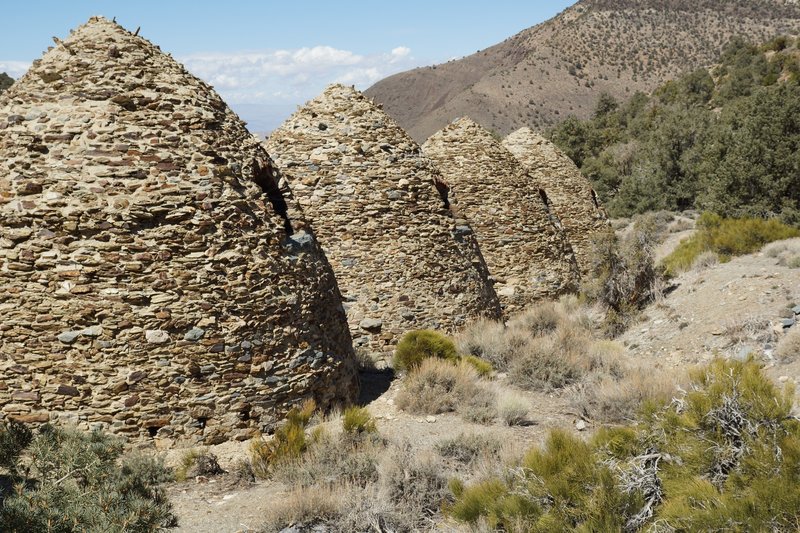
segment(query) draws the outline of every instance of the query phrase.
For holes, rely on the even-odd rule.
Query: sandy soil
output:
[[[784,332],[780,322],[789,307],[800,303],[800,270],[779,266],[775,258],[759,253],[679,276],[661,299],[646,309],[640,321],[618,339],[638,362],[659,367],[682,369],[709,360],[716,355],[739,358],[749,351],[764,359],[769,375],[780,383],[800,381],[800,360],[783,365],[771,359],[771,351]],[[362,403],[376,416],[380,433],[394,442],[408,441],[419,451],[431,450],[438,441],[464,432],[487,433],[525,448],[542,441],[549,428],[570,427],[574,431],[578,419],[571,406],[572,391],[568,389],[552,394],[516,391],[530,401],[530,425],[517,427],[471,424],[452,414],[423,417],[410,415],[397,408],[394,400],[403,383],[388,373],[369,373],[362,376]],[[194,480],[172,484],[167,488],[180,523],[177,532],[220,533],[257,531],[269,503],[285,495],[290,488],[275,482],[238,483],[231,474],[199,483]],[[246,457],[248,443],[227,443],[210,448],[224,468],[233,470],[237,460]],[[668,234],[658,253],[663,257],[693,230],[682,229]],[[185,451],[173,450],[165,453],[168,463],[177,464]],[[498,388],[509,387],[501,374],[495,384]]]
[[[569,390],[564,390],[554,394],[534,393],[518,390],[506,385],[502,375],[497,378],[495,386],[510,389],[529,400],[530,406],[529,425],[509,427],[497,422],[490,425],[473,424],[465,421],[455,414],[448,413],[431,417],[411,415],[395,407],[394,400],[403,383],[387,373],[368,373],[362,375],[362,402],[376,418],[379,432],[387,439],[397,442],[408,442],[421,452],[433,450],[435,444],[443,439],[465,433],[491,434],[504,442],[512,442],[524,449],[541,442],[549,429],[555,427],[572,427],[575,432],[575,422],[579,419],[571,407]],[[257,531],[266,510],[272,501],[285,495],[291,488],[279,483],[264,480],[249,484],[237,483],[232,475],[224,475],[199,483],[194,480],[170,484],[167,489],[180,523],[175,532],[196,533],[227,533]],[[247,443],[226,443],[208,448],[217,457],[223,469],[234,470],[236,461],[247,456]],[[164,454],[168,464],[177,465],[186,450],[170,450]]]

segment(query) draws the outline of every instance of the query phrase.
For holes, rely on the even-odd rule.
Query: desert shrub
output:
[[[775,334],[772,328],[770,319],[765,317],[755,316],[744,316],[742,317],[737,317],[727,320],[722,326],[722,330],[721,334],[728,339],[734,344],[742,344],[755,341],[760,342],[773,342]]]
[[[657,228],[655,218],[650,216],[640,216],[635,220],[633,228],[624,239],[619,240],[612,234],[605,234],[595,240],[590,261],[590,274],[582,288],[583,294],[590,301],[599,303],[605,310],[604,328],[609,335],[615,336],[625,330],[641,309],[654,298],[660,275],[654,264],[654,251],[657,240]]]
[[[378,372],[376,361],[370,350],[362,347],[355,348],[356,363],[359,371],[369,373]]]
[[[451,339],[433,330],[414,330],[405,334],[397,345],[394,360],[394,368],[401,370],[410,370],[420,365],[424,359],[436,358],[454,361],[459,357],[455,345]]]
[[[467,434],[463,433],[455,437],[444,439],[436,444],[435,448],[442,457],[456,461],[463,464],[470,464],[481,458],[491,458],[496,459],[500,457],[502,448],[502,442],[496,438],[491,436],[479,434]]]
[[[800,329],[796,325],[786,333],[779,341],[775,349],[775,355],[778,360],[785,363],[794,361],[800,358]]]
[[[375,433],[377,430],[375,420],[367,409],[361,407],[353,406],[346,409],[343,414],[342,421],[342,427],[344,431],[349,434],[356,434]]]
[[[223,474],[225,471],[220,467],[217,457],[206,449],[191,449],[184,453],[178,466],[175,470],[175,480],[181,481],[198,476],[211,476]]]
[[[675,275],[691,268],[698,256],[709,251],[717,254],[721,262],[728,262],[732,257],[752,253],[760,249],[767,243],[799,236],[800,230],[775,219],[745,218],[724,218],[711,213],[704,213],[697,222],[697,232],[691,237],[682,241],[674,251],[662,261],[667,275]]]
[[[461,360],[465,363],[469,365],[477,372],[479,376],[486,377],[490,375],[493,369],[491,363],[485,360],[480,358],[472,355],[461,356]]]
[[[644,405],[667,403],[677,392],[679,377],[670,372],[647,369],[633,368],[625,370],[623,375],[598,375],[583,384],[573,403],[583,415],[590,419],[608,423],[630,422],[634,420]]]
[[[524,344],[525,340],[511,338],[503,323],[486,319],[479,319],[466,326],[456,337],[457,347],[460,353],[473,356],[487,361],[495,368],[502,371],[506,370],[509,362],[514,356],[515,349]]]
[[[800,267],[800,241],[795,240],[782,241],[774,242],[764,247],[763,251],[766,255],[778,259],[777,264],[791,268],[796,268]]]
[[[398,393],[396,400],[397,406],[404,410],[414,413],[423,414],[436,414],[454,411],[463,403],[479,394],[478,377],[474,369],[465,363],[455,365],[447,361],[435,358],[430,358],[422,361],[420,365],[406,376],[403,389]]]
[[[555,302],[543,302],[535,305],[514,318],[514,325],[537,337],[543,336],[553,332],[563,320],[563,317]]]
[[[527,420],[530,404],[523,396],[507,391],[499,395],[497,402],[497,410],[498,416],[507,426],[523,425]]]
[[[624,361],[625,348],[617,342],[606,340],[598,340],[590,343],[587,348],[583,351],[582,363],[582,367],[587,374],[604,375],[618,379],[624,376],[627,370]]]
[[[118,531],[147,532],[174,525],[175,521],[170,504],[160,484],[172,479],[172,474],[161,462],[151,457],[135,454],[124,456],[122,440],[97,432],[88,433],[45,425],[34,434],[18,425],[0,426],[0,442],[4,443],[3,458],[15,484],[12,491],[1,495],[0,516],[3,531],[15,532],[48,531],[56,532],[89,531]]]
[[[719,255],[715,252],[708,250],[707,251],[700,253],[693,261],[691,266],[692,270],[701,271],[718,264],[720,262]]]
[[[321,433],[310,444],[300,458],[292,461],[281,461],[271,468],[272,478],[290,485],[307,487],[319,484],[339,483],[355,487],[363,487],[378,480],[378,464],[387,448],[387,443],[375,433],[362,434],[359,439],[353,439],[351,434],[331,435],[327,433]]]
[[[292,526],[303,531],[318,527],[322,530],[340,533],[377,530],[388,531],[416,531],[429,529],[433,522],[433,518],[449,497],[444,467],[440,459],[431,454],[418,454],[407,443],[380,448],[377,472],[366,484],[352,483],[332,478],[325,480],[325,486],[307,486],[294,490],[284,498],[275,499],[268,508],[267,519],[261,531],[276,532]]]
[[[438,512],[442,505],[449,497],[448,482],[444,466],[434,454],[419,454],[408,443],[389,450],[379,466],[381,496],[391,502],[404,513],[408,513],[421,523],[424,518]]]
[[[677,233],[693,229],[695,226],[695,222],[692,220],[684,218],[680,218],[669,225],[668,230],[671,233]]]
[[[532,342],[512,361],[508,374],[509,380],[514,384],[526,389],[540,391],[547,391],[563,387],[580,379],[583,373],[576,360],[575,354],[552,338],[545,338]]]
[[[264,533],[277,533],[291,526],[303,528],[303,530],[311,530],[312,526],[323,525],[334,520],[341,514],[344,503],[342,495],[345,489],[335,486],[324,486],[320,487],[305,487],[301,489],[296,489],[276,501],[267,508],[265,521],[261,528]]]
[[[289,461],[299,458],[306,449],[308,444],[305,432],[306,428],[316,409],[315,401],[309,399],[300,407],[294,407],[289,410],[283,423],[279,425],[271,439],[267,440],[260,436],[253,439],[250,444],[250,459],[255,475],[262,478],[269,477],[272,467],[280,461]]]
[[[475,394],[466,398],[458,405],[456,410],[463,420],[478,424],[491,424],[497,416],[496,394],[488,388],[481,386],[477,390]]]
[[[456,481],[449,485],[456,499],[446,511],[458,520],[474,524],[483,521],[491,527],[508,531],[635,531],[644,529],[662,531],[791,531],[800,523],[800,493],[796,489],[800,480],[800,421],[792,416],[793,390],[778,391],[755,361],[728,361],[719,359],[692,373],[690,391],[678,400],[645,407],[636,425],[602,429],[588,442],[561,430],[551,432],[544,447],[531,449],[519,467],[469,485]]]

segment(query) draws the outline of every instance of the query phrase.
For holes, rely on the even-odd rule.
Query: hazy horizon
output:
[[[526,28],[548,19],[575,2],[571,0],[538,3],[510,0],[493,3],[489,17],[484,3],[476,1],[428,3],[414,0],[398,5],[347,2],[318,4],[310,2],[281,3],[246,1],[222,7],[207,0],[193,3],[144,1],[133,4],[94,0],[71,3],[51,1],[14,4],[0,21],[0,70],[18,79],[52,42],[52,35],[64,39],[71,29],[86,22],[90,16],[101,15],[112,18],[133,32],[138,26],[142,35],[183,63],[194,74],[212,85],[246,122],[253,133],[265,133],[275,128],[301,105],[321,92],[328,84],[341,82],[363,90],[391,74],[464,56],[497,43]]]

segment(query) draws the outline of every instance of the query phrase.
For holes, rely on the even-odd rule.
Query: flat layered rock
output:
[[[502,143],[522,164],[540,187],[546,191],[553,211],[560,219],[569,241],[572,246],[582,275],[588,275],[593,241],[612,232],[605,210],[588,180],[584,177],[572,160],[551,142],[525,126],[507,136]]]
[[[333,273],[293,197],[264,150],[217,94],[152,44],[103,18],[93,18],[48,52],[0,98],[0,408],[0,418],[78,423],[83,427],[103,427],[119,434],[209,443],[246,438],[269,427],[290,405],[313,396],[324,406],[355,398],[357,385],[352,345]]]
[[[468,118],[461,118],[430,137],[423,146],[424,153],[436,164],[451,187],[454,210],[472,225],[490,272],[497,280],[496,288],[505,309],[510,312],[520,310],[530,303],[545,298],[551,298],[576,290],[579,274],[574,255],[558,217],[550,210],[547,192],[541,189],[511,153],[485,129]]]
[[[410,329],[429,328],[451,331],[475,316],[499,317],[500,307],[472,231],[467,222],[456,220],[449,208],[447,187],[436,168],[421,153],[420,148],[398,125],[368,99],[350,87],[334,84],[299,110],[268,138],[266,145],[309,218],[332,265],[344,297],[348,319],[356,346],[390,353],[400,336]]]

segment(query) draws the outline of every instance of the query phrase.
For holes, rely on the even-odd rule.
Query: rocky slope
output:
[[[522,126],[547,127],[572,114],[585,119],[592,113],[599,93],[605,92],[622,99],[640,90],[647,91],[682,72],[712,63],[732,36],[740,34],[759,43],[778,34],[800,32],[800,6],[791,0],[702,0],[694,2],[683,0],[581,0],[551,20],[525,30],[494,46],[459,60],[397,74],[379,82],[366,92],[420,142],[458,116],[468,115],[485,127],[505,135]]]
[[[8,74],[4,73],[0,73],[0,94],[7,89],[13,84],[14,80]]]

